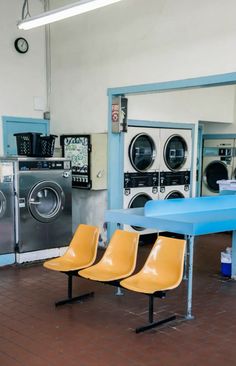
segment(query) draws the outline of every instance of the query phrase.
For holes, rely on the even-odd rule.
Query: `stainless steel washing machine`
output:
[[[17,226],[18,252],[25,252],[46,249],[64,246],[68,245],[72,235],[72,205],[71,194],[72,188],[71,165],[70,160],[61,158],[18,158],[16,162],[16,188],[18,200],[18,205],[17,209],[18,213]]]
[[[232,179],[233,171],[233,157],[234,139],[205,139],[203,143],[203,151],[202,174],[202,196],[213,196],[219,194],[219,186],[217,182],[219,180],[225,180]]]
[[[133,172],[145,173],[158,171],[160,167],[160,148],[159,129],[155,128],[143,127],[136,127],[132,126],[128,127],[128,131],[124,135],[124,172],[132,173]]]
[[[15,249],[15,227],[14,204],[15,195],[14,192],[14,162],[0,158],[0,254],[14,253]]]
[[[192,131],[187,129],[173,129],[161,128],[160,131],[161,155],[160,166],[160,171],[170,171],[174,172],[185,171],[191,171],[192,147]]]

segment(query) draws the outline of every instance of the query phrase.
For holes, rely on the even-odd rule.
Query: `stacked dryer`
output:
[[[160,131],[161,153],[160,170],[160,192],[159,199],[185,198],[190,197],[191,166],[192,154],[192,132],[188,129],[172,129],[162,128]]]
[[[124,137],[124,185],[123,208],[132,208],[143,207],[147,201],[151,200],[158,199],[158,195],[160,155],[159,130],[155,128],[141,127],[129,127],[127,132]],[[148,234],[156,232],[154,230],[137,227],[126,227],[124,229],[132,231],[137,231],[141,234]]]
[[[202,196],[211,196],[218,195],[219,191],[219,186],[217,182],[219,180],[235,179],[234,170],[233,152],[234,150],[234,139],[205,139],[203,146],[203,152],[202,175]]]

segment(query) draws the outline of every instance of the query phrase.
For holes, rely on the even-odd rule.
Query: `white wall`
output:
[[[157,121],[195,123],[200,120],[201,121],[233,123],[234,122],[235,100],[235,86],[225,86],[210,88],[186,90],[161,93],[146,95],[135,95],[129,96],[129,118],[134,119],[144,119]]]
[[[21,13],[23,1],[15,0],[9,1],[0,1],[0,21],[1,25],[0,40],[0,97],[0,116],[5,115],[12,116],[43,118],[43,111],[36,111],[34,108],[34,97],[39,95],[46,104],[46,79],[45,56],[45,33],[43,28],[26,32],[17,30],[17,22],[21,17]],[[14,47],[14,40],[21,36],[26,38],[29,44],[29,51],[25,54],[17,53]],[[39,0],[30,1],[30,9],[31,15],[39,13],[43,11],[43,3]],[[1,120],[0,123],[0,156],[3,152],[2,133]]]
[[[236,24],[235,20],[236,8],[236,0],[198,0],[124,0],[116,4],[51,25],[52,63],[52,94],[51,103],[52,131],[57,134],[66,133],[79,133],[102,132],[107,130],[107,88],[189,78],[235,71],[236,47]],[[158,102],[155,96],[130,98],[129,109],[129,118],[136,118],[186,122],[196,122],[201,119],[234,122],[234,91],[231,87],[219,90],[187,91],[178,93],[158,96]],[[75,2],[73,0],[50,0],[51,9]]]
[[[107,101],[106,92],[107,88],[126,85],[155,82],[235,71],[235,53],[236,25],[235,21],[236,5],[235,0],[222,1],[202,0],[198,1],[192,0],[124,0],[118,3],[99,10],[69,19],[51,26],[52,38],[52,124],[55,133],[65,132],[101,132],[107,129]],[[57,7],[74,1],[56,0],[50,0],[51,7]]]

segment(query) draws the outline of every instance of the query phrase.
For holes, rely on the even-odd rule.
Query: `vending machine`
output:
[[[95,133],[91,134],[61,135],[60,140],[63,156],[71,160],[72,166],[72,187],[76,188],[92,190],[102,190],[107,189],[107,133]]]

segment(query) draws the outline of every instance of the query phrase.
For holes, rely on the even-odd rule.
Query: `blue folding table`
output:
[[[109,210],[105,212],[105,221],[115,223],[119,226],[125,224],[155,229],[159,231],[166,231],[186,235],[187,241],[188,269],[187,267],[188,277],[187,312],[186,319],[192,319],[192,289],[193,267],[193,260],[194,238],[195,236],[215,233],[227,231],[233,231],[232,240],[232,278],[236,280],[236,195],[226,195],[224,196],[219,196],[195,198],[167,200],[160,201],[158,200],[148,201],[144,208]]]

